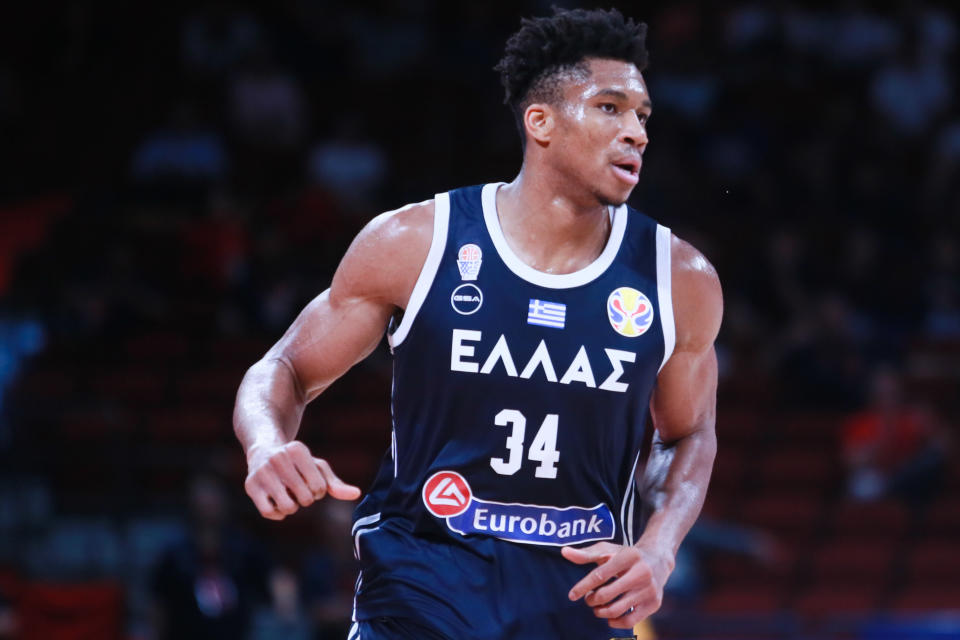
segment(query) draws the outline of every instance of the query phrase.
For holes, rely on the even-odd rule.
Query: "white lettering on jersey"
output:
[[[635,362],[636,357],[636,353],[614,349],[606,348],[604,350],[613,368],[612,372],[603,382],[599,388],[606,390],[620,392],[626,392],[628,387],[627,383],[620,382],[619,378],[624,372],[621,362]]]
[[[505,373],[510,377],[518,377],[517,369],[505,335],[501,335],[481,365],[471,359],[476,357],[476,346],[468,343],[482,340],[482,331],[454,329],[452,335],[451,358],[451,371],[467,373],[493,374],[498,362],[502,362]],[[545,341],[542,339],[518,376],[523,379],[531,379],[538,369],[542,369],[544,378],[549,382],[564,384],[579,382],[590,388],[597,388],[592,366],[585,345],[581,347],[561,378],[558,381],[552,358]],[[629,384],[620,380],[625,371],[623,363],[635,363],[637,353],[616,349],[604,348],[611,371],[599,386],[601,390],[624,393],[628,390]]]
[[[574,381],[579,381],[585,383],[588,387],[595,388],[596,385],[585,347],[582,345],[580,349],[564,375],[560,380],[560,384],[568,384]]]
[[[479,365],[475,362],[467,362],[463,361],[462,357],[472,357],[476,349],[472,346],[464,345],[463,341],[479,341],[482,335],[481,331],[454,329],[453,334],[451,356],[451,371],[456,371],[470,373],[476,373]]]
[[[536,370],[538,366],[542,366],[546,379],[551,382],[557,382],[556,374],[548,351],[544,340],[541,340],[538,346],[520,375],[524,379],[529,379]]]
[[[557,523],[550,519],[546,513],[541,514],[539,521],[532,517],[525,517],[517,515],[497,514],[491,514],[489,509],[483,508],[478,508],[474,511],[473,526],[474,530],[483,532],[488,531],[498,533],[514,533],[518,531],[528,535],[535,532],[542,536],[555,536],[559,539],[586,534],[602,535],[600,525],[604,523],[596,514],[592,514],[589,520],[585,518],[579,518],[569,522],[561,522],[558,528]]]
[[[501,334],[500,338],[482,366],[479,373],[488,374],[494,369],[498,360],[502,360],[507,375],[511,377],[517,377],[517,371],[511,355],[504,335]]]

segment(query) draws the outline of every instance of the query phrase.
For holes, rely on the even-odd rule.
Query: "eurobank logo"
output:
[[[475,496],[465,478],[455,471],[441,471],[430,476],[423,486],[422,497],[427,510],[436,517],[445,519],[448,529],[462,535],[484,535],[524,544],[557,546],[612,539],[615,533],[614,518],[608,506],[602,503],[591,507],[570,506],[566,507],[499,502],[480,499]]]
[[[466,480],[458,473],[450,471],[442,471],[432,475],[423,486],[423,500],[426,507],[435,517],[449,517],[461,514],[469,507],[471,492]]]

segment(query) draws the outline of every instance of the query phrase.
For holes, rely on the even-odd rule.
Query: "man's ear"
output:
[[[534,103],[525,108],[523,119],[525,129],[528,136],[537,143],[544,145],[549,143],[555,131],[557,123],[557,115],[555,109],[550,105],[546,103]]]

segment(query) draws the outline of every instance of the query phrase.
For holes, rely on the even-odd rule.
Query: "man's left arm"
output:
[[[714,342],[719,331],[723,307],[719,279],[712,265],[691,245],[674,237],[672,241],[672,292],[676,333],[676,344],[673,354],[660,372],[651,402],[651,412],[656,430],[641,489],[651,514],[641,537],[632,547],[603,542],[579,549],[564,547],[563,556],[579,564],[595,563],[599,565],[572,588],[569,594],[571,600],[584,599],[598,617],[607,619],[612,628],[630,628],[660,608],[665,582],[672,571],[679,545],[698,517],[704,501],[716,451],[715,413],[716,409],[717,365]]]

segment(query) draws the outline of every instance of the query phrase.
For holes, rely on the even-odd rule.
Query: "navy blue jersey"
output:
[[[359,621],[384,616],[410,619],[454,640],[606,639],[618,635],[583,602],[569,602],[567,591],[593,567],[573,565],[559,554],[562,546],[597,542],[634,543],[634,475],[647,424],[649,401],[659,370],[671,354],[675,338],[670,285],[670,230],[626,206],[610,209],[611,231],[602,255],[581,271],[559,275],[535,271],[513,253],[500,228],[495,199],[498,183],[455,190],[436,197],[434,231],[430,250],[401,321],[388,334],[394,357],[392,446],[369,494],[357,509],[353,532],[362,570],[357,589],[355,616]]]

